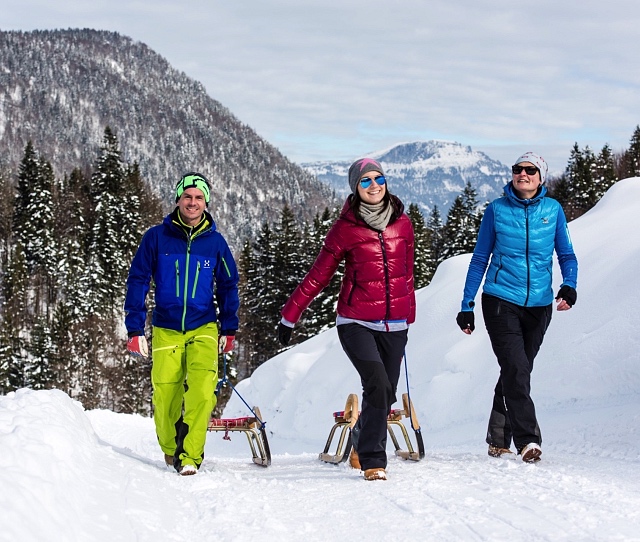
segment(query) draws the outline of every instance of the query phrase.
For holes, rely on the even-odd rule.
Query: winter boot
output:
[[[511,450],[507,448],[503,448],[491,445],[489,445],[488,451],[488,455],[495,458],[511,459],[515,459],[515,454]]]
[[[349,457],[349,463],[352,468],[356,469],[361,470],[361,465],[359,459],[358,453],[356,452],[355,448],[352,447]]]
[[[387,480],[386,472],[384,468],[374,468],[370,469],[366,469],[364,472],[364,476],[365,480],[369,481],[382,480]]]
[[[174,467],[173,462],[173,457],[172,455],[164,454],[164,458],[166,466],[171,469],[175,468]]]
[[[197,468],[193,465],[189,464],[185,464],[180,467],[179,473],[181,476],[185,476],[194,475],[197,473]]]
[[[523,462],[530,463],[534,463],[540,461],[542,452],[540,446],[536,443],[528,443],[520,452],[521,458]]]

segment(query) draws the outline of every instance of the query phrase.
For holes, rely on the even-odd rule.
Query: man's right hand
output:
[[[460,328],[463,332],[470,335],[474,331],[475,327],[474,318],[474,311],[462,311],[457,314],[456,321]]]
[[[144,335],[139,335],[137,336],[133,336],[128,339],[127,345],[127,349],[131,355],[147,358],[148,354],[148,344],[146,339]]]

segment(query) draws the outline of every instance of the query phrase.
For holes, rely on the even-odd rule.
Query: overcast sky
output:
[[[508,164],[529,149],[544,154],[554,172],[563,171],[574,142],[598,151],[608,142],[615,152],[627,148],[634,129],[640,122],[640,8],[639,0],[540,0],[523,2],[516,0],[144,0],[0,0],[0,30],[88,28],[114,31],[148,45],[177,68],[204,85],[210,95],[295,162],[350,159],[406,141],[436,139],[461,142]]]

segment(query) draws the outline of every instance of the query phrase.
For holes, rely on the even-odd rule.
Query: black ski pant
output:
[[[387,440],[387,418],[393,404],[396,400],[396,392],[404,350],[407,342],[408,330],[389,332],[376,331],[355,323],[337,326],[342,347],[359,374],[363,388],[361,413],[352,430],[352,443],[358,454],[362,470],[374,468],[386,468],[387,464],[386,446]]]
[[[523,307],[483,293],[482,298],[483,316],[492,347],[500,367],[500,376],[494,391],[493,405],[489,421],[486,442],[491,445],[508,449],[513,441],[518,452],[529,443],[541,444],[542,440],[536,417],[535,407],[530,395],[530,378],[535,357],[539,350],[552,316],[552,305],[540,307]]]

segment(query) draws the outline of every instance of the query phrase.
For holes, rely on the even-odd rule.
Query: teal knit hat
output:
[[[204,195],[206,204],[208,205],[210,201],[210,186],[208,181],[204,175],[195,172],[191,172],[184,175],[176,185],[175,202],[177,203],[184,191],[189,188],[198,188]]]

